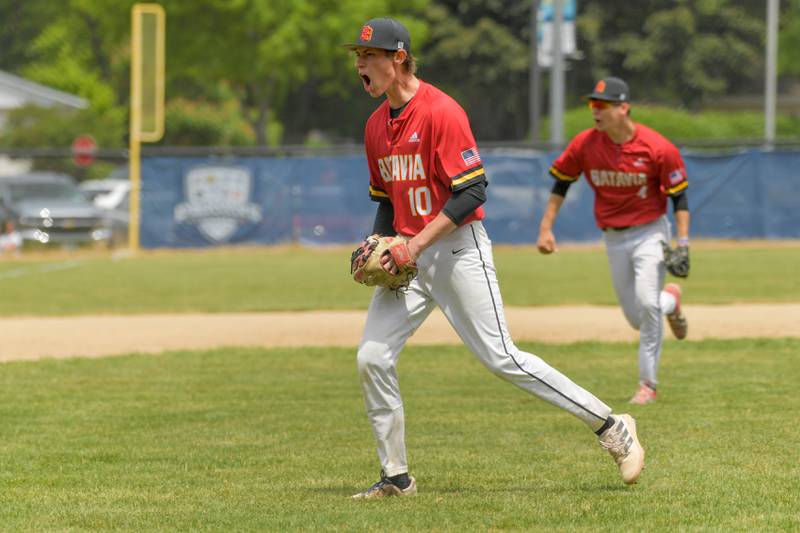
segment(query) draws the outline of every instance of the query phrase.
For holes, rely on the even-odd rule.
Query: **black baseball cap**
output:
[[[403,24],[394,19],[386,17],[370,19],[362,26],[357,42],[341,45],[347,48],[352,49],[359,47],[364,47],[375,48],[394,51],[401,50],[406,50],[410,55],[410,36],[408,31]]]
[[[594,87],[593,92],[584,97],[588,99],[593,99],[619,103],[630,101],[630,96],[629,87],[625,81],[616,77],[609,77],[599,80]]]

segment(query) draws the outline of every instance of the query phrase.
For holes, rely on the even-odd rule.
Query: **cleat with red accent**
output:
[[[640,384],[639,388],[633,397],[629,400],[629,404],[642,405],[656,402],[657,391],[649,386],[645,384]]]
[[[684,339],[687,335],[688,331],[688,323],[686,318],[681,311],[681,301],[682,291],[680,286],[673,283],[669,283],[664,287],[664,291],[672,295],[675,299],[675,306],[674,311],[666,315],[668,323],[675,337],[680,340]]]

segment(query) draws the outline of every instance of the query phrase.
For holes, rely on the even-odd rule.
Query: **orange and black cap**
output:
[[[375,48],[393,51],[404,50],[410,54],[410,36],[408,31],[403,24],[394,19],[386,17],[370,19],[362,27],[356,42],[341,45],[347,48],[352,49],[359,47],[364,47]]]
[[[607,77],[597,82],[592,93],[585,95],[586,99],[600,100],[618,103],[630,101],[630,93],[627,83],[622,79],[615,77]]]

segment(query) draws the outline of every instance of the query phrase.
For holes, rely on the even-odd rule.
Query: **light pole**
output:
[[[531,4],[530,23],[530,32],[531,36],[530,51],[529,76],[529,102],[530,124],[531,141],[534,145],[539,142],[539,132],[541,112],[541,72],[538,61],[538,24],[539,0],[532,0]]]
[[[551,146],[563,144],[564,138],[563,118],[564,110],[564,62],[562,46],[563,16],[563,0],[553,0],[554,15],[553,19],[552,48],[553,57],[550,75],[550,142]]]
[[[773,147],[775,139],[775,123],[777,92],[776,68],[777,60],[777,52],[778,20],[779,0],[768,0],[767,7],[767,25],[766,32],[767,34],[765,84],[765,147],[769,149]]]

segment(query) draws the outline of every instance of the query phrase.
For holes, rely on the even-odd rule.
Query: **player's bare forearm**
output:
[[[540,224],[540,230],[545,229],[551,232],[553,224],[560,209],[564,201],[564,196],[551,193],[548,199],[548,202]]]
[[[556,241],[552,229],[554,222],[564,200],[563,196],[551,193],[546,207],[540,223],[539,234],[537,241],[537,247],[541,253],[548,254],[556,251]]]
[[[422,252],[438,240],[454,231],[458,226],[446,215],[441,212],[415,236],[408,242],[409,251],[413,259],[416,260]]]
[[[422,229],[419,233],[409,240],[406,245],[411,259],[414,263],[424,250],[438,240],[454,231],[458,226],[449,219],[444,213],[440,212],[435,218]],[[381,264],[386,271],[396,275],[399,270],[392,259],[391,255],[383,255],[380,260]]]
[[[688,239],[689,235],[690,219],[690,215],[688,210],[679,210],[674,213],[675,220],[676,224],[677,236],[678,240],[683,239]]]

